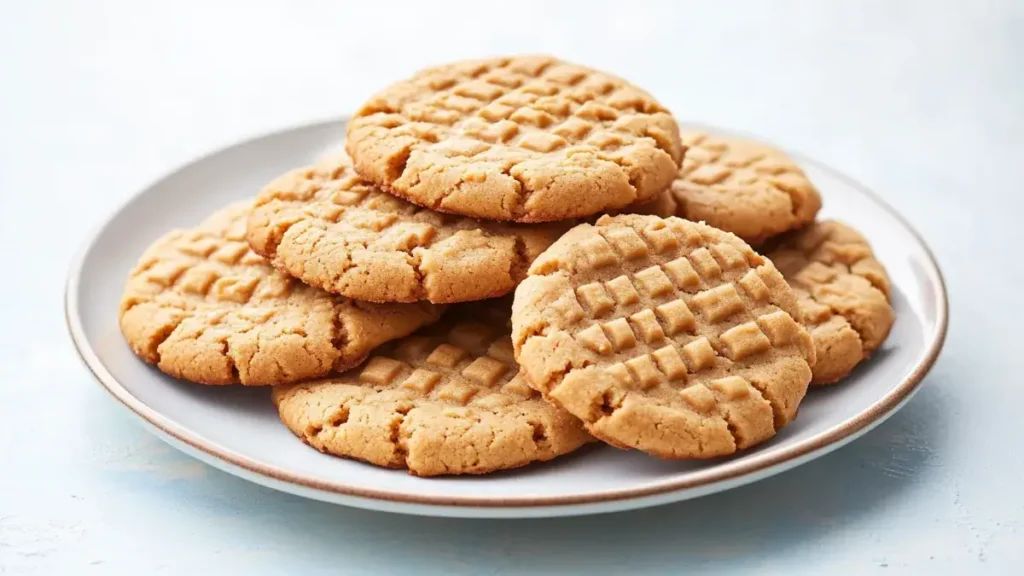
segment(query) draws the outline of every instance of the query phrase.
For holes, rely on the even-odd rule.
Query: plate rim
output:
[[[811,165],[859,191],[892,216],[918,242],[926,257],[926,271],[931,280],[938,306],[936,324],[923,357],[903,381],[863,411],[811,437],[779,450],[758,455],[748,460],[729,462],[697,472],[684,479],[663,481],[651,485],[586,494],[557,496],[427,496],[417,493],[363,488],[346,484],[343,480],[329,481],[309,477],[255,459],[227,448],[168,418],[136,397],[108,371],[89,343],[82,325],[78,296],[84,261],[104,231],[125,209],[163,181],[192,166],[228,150],[255,141],[325,125],[346,123],[350,116],[339,116],[268,131],[240,139],[198,155],[174,167],[140,188],[121,203],[94,228],[71,262],[64,292],[64,316],[67,329],[78,357],[104,390],[135,415],[164,434],[213,459],[273,481],[343,497],[421,506],[488,508],[558,508],[589,504],[596,505],[652,497],[712,486],[750,476],[754,480],[788,468],[816,452],[843,445],[880,423],[902,406],[919,387],[939,356],[948,332],[949,310],[948,292],[942,272],[931,248],[920,234],[899,212],[866,186],[838,171],[805,155],[782,148],[800,163]],[[691,126],[768,142],[772,141],[746,132],[695,122],[679,122],[683,126]]]

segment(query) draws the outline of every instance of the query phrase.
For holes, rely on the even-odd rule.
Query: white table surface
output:
[[[1024,544],[1024,400],[1020,250],[1024,141],[1024,13],[1021,3],[983,2],[559,3],[534,2],[449,4],[378,2],[9,2],[0,7],[0,332],[0,574],[170,574],[483,573],[748,572],[1021,573]],[[923,233],[937,253],[950,288],[952,317],[946,349],[917,397],[889,422],[838,452],[767,481],[695,501],[629,513],[573,519],[517,521],[438,520],[367,512],[308,501],[249,484],[181,455],[144,431],[80,366],[63,328],[62,291],[68,262],[92,227],[141,186],[193,157],[253,134],[351,111],[373,90],[424,65],[461,57],[542,50],[623,74],[654,93],[681,117],[755,132],[831,164],[880,192]]]

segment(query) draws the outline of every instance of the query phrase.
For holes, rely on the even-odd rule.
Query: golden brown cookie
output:
[[[522,466],[534,461],[544,461],[572,451],[591,439],[577,419],[549,404],[525,383],[514,360],[509,332],[510,298],[453,306],[442,322],[380,348],[366,364],[334,378],[274,388],[273,397],[283,422],[302,440],[320,451],[391,468],[406,468],[414,475],[479,474]]]
[[[700,223],[652,216],[628,215],[602,218],[594,225],[584,224],[572,229],[534,262],[526,279],[516,290],[513,311],[513,340],[516,356],[533,385],[549,399],[583,421],[592,435],[619,447],[634,448],[665,458],[706,458],[730,454],[766,440],[794,418],[810,379],[815,350],[806,329],[793,319],[797,308],[795,295],[775,267],[737,237]]]
[[[522,278],[533,259],[569,228],[569,224],[506,224],[449,215],[426,209],[385,193],[358,177],[345,156],[337,156],[313,166],[294,170],[274,180],[258,196],[248,222],[247,238],[251,247],[278,268],[311,285],[352,298],[375,302],[412,302],[424,299],[438,304],[493,298],[511,292]]]
[[[427,208],[479,218],[523,222],[542,222],[584,217],[652,199],[670,185],[683,155],[677,124],[669,112],[645,92],[616,77],[543,55],[468,61],[428,68],[375,94],[348,123],[346,147],[360,175],[396,195]]]
[[[862,235],[850,227],[836,221],[821,221],[772,241],[766,253],[794,289],[799,299],[799,320],[808,327],[815,344],[817,361],[813,368],[813,384],[827,384],[837,382],[882,344],[889,333],[895,318],[890,302],[890,282],[885,270]]]
[[[700,221],[732,233],[749,242],[759,242],[767,238],[812,222],[821,205],[820,195],[799,166],[783,152],[761,143],[735,138],[715,136],[702,132],[683,130],[682,137],[687,152],[681,168],[671,188],[677,206],[675,215],[694,221]]]
[[[270,267],[265,260],[250,250],[245,241],[245,223],[251,204],[246,201],[221,210],[193,229],[171,231],[148,248],[127,280],[120,307],[120,328],[135,354],[171,376],[206,384],[269,385],[318,377],[359,364],[376,346],[409,333],[439,318],[442,307],[426,303],[379,305],[350,300],[307,286]]]

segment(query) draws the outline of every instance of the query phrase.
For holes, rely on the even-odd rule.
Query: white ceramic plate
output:
[[[923,241],[894,211],[860,185],[817,163],[797,157],[825,198],[823,216],[840,218],[865,233],[891,275],[897,322],[885,346],[841,385],[809,392],[797,419],[769,442],[737,457],[706,462],[669,462],[596,444],[552,462],[488,476],[426,479],[320,454],[302,444],[279,422],[266,388],[204,387],[170,379],[134,357],[117,327],[117,306],[126,275],[146,246],[173,226],[191,226],[227,203],[254,195],[271,177],[310,161],[337,145],[344,133],[344,119],[270,134],[209,155],[177,170],[140,192],[102,225],[72,265],[65,296],[68,327],[82,359],[104,387],[164,440],[213,466],[258,483],[303,496],[365,508],[426,515],[478,517],[535,517],[597,513],[643,507],[696,497],[762,479],[832,451],[875,427],[909,400],[940,351],[947,327],[947,298],[940,272]]]

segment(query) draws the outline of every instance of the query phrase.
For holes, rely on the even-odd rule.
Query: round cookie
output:
[[[884,268],[876,259],[868,243],[860,233],[841,223],[833,221],[821,221],[772,241],[767,253],[798,295],[799,319],[809,330],[815,345],[817,361],[813,368],[813,384],[830,384],[841,379],[882,344],[896,319],[890,303],[890,281]]]
[[[510,298],[453,306],[442,322],[380,348],[364,366],[326,380],[276,387],[272,393],[283,423],[304,442],[323,452],[361,460],[383,467],[408,469],[413,475],[478,474],[522,466],[534,461],[546,461],[574,450],[592,440],[577,419],[548,403],[526,384],[513,357],[509,328]]]
[[[595,225],[583,224],[569,231],[534,262],[526,279],[516,290],[513,311],[513,341],[517,357],[532,384],[550,400],[581,419],[593,435],[618,447],[638,449],[663,458],[707,458],[731,454],[766,440],[795,417],[810,380],[815,348],[805,328],[795,321],[796,297],[774,265],[736,237],[701,223],[639,215],[603,217]]]
[[[677,124],[669,112],[645,92],[616,77],[543,55],[467,61],[428,68],[375,94],[348,123],[346,147],[360,175],[393,194],[434,210],[487,219],[526,222],[553,221],[584,217],[652,199],[671,184],[683,155]]]
[[[752,244],[811,222],[822,205],[820,195],[797,164],[781,151],[761,143],[735,138],[715,136],[702,132],[683,131],[681,136],[687,152],[677,177],[670,188],[677,203],[676,215],[694,221],[703,221],[710,225],[735,234]]]
[[[408,334],[438,318],[443,308],[428,303],[379,305],[348,300],[305,285],[272,268],[245,243],[245,223],[251,204],[247,202],[224,208],[193,229],[171,231],[148,248],[128,278],[120,306],[120,329],[136,355],[169,375],[204,384],[269,385],[318,377],[359,364],[377,345]]]
[[[257,198],[248,222],[247,239],[253,250],[268,259],[276,267],[313,286],[359,300],[378,302],[410,302],[425,300],[436,303],[450,303],[496,297],[511,292],[525,274],[530,263],[571,225],[567,224],[511,225],[443,214],[420,207],[383,192],[357,177],[347,157],[337,156],[310,167],[293,170],[270,183]]]

